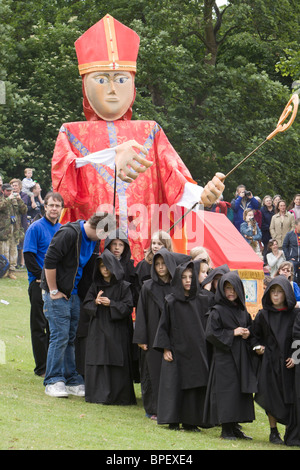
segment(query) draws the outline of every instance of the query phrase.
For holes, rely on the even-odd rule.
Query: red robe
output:
[[[123,182],[118,178],[117,188],[116,211],[123,225],[134,220],[139,221],[138,232],[143,234],[137,239],[136,229],[132,232],[129,223],[128,237],[133,258],[137,262],[144,258],[144,249],[148,246],[153,230],[151,226],[151,209],[156,205],[166,204],[171,207],[179,201],[183,193],[185,184],[193,181],[189,171],[168,140],[164,132],[155,121],[141,121],[119,120],[114,122],[98,121],[64,123],[60,130],[55,147],[52,163],[52,178],[53,190],[59,192],[64,198],[65,209],[61,222],[65,223],[79,219],[87,220],[103,203],[113,204],[114,171],[105,165],[96,165],[88,164],[80,168],[75,168],[75,160],[92,153],[118,145],[133,138],[148,149],[147,160],[154,162],[152,166],[138,176],[136,180],[130,184]],[[147,208],[148,218],[143,215],[136,214],[136,204],[142,204]],[[183,213],[179,207],[179,212],[171,217],[171,223]],[[143,224],[147,224],[147,237],[141,228]]]

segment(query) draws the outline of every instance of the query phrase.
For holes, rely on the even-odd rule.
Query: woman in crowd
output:
[[[284,250],[279,249],[277,240],[271,239],[268,243],[268,250],[270,251],[266,256],[267,262],[270,272],[270,276],[273,278],[278,270],[279,266],[285,261],[285,257],[283,251]]]
[[[293,200],[290,204],[287,210],[294,215],[295,220],[299,218],[300,218],[300,194],[296,194],[293,199]]]
[[[286,234],[290,231],[295,229],[295,219],[293,215],[286,210],[286,202],[281,199],[278,203],[275,215],[272,217],[270,225],[270,233],[272,238],[277,240],[279,248],[282,248],[284,238]]]
[[[274,277],[281,275],[285,276],[289,281],[291,284],[292,288],[293,288],[297,303],[297,306],[299,309],[300,305],[300,289],[296,282],[293,281],[294,276],[294,272],[293,263],[289,261],[284,261],[279,267]]]
[[[266,255],[268,248],[268,243],[271,238],[270,230],[270,225],[272,217],[275,213],[272,197],[270,195],[266,195],[263,199],[261,208],[262,220],[261,227],[262,237],[261,241],[262,241],[264,247],[263,250],[263,256],[266,257]]]

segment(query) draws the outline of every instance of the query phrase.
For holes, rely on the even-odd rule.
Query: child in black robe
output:
[[[248,339],[250,335],[251,318],[245,307],[245,296],[242,282],[237,273],[233,272],[224,273],[218,283],[215,298],[215,304],[208,313],[206,332],[207,339],[213,346],[213,352],[205,408],[205,420],[212,425],[222,425],[221,438],[232,439],[240,438],[245,439],[251,439],[243,433],[237,423],[252,422],[255,418],[253,395],[257,390],[257,381],[251,357],[252,349]]]
[[[214,305],[215,301],[215,295],[218,283],[223,274],[227,273],[225,272],[230,272],[230,270],[227,264],[225,264],[217,267],[209,271],[207,277],[202,281],[201,286],[204,290],[208,289],[209,295],[209,305],[210,307]]]
[[[293,339],[293,328],[300,310],[295,308],[296,300],[291,283],[283,276],[277,276],[268,284],[262,299],[263,309],[258,312],[253,323],[253,333],[256,338],[256,351],[261,359],[258,384],[258,392],[255,397],[256,402],[265,410],[269,418],[270,428],[269,440],[273,443],[299,446],[300,442],[295,415],[295,372],[292,347]],[[287,426],[283,443],[277,428],[277,422]]]
[[[90,317],[90,321],[86,349],[85,388],[85,398],[87,402],[115,405],[131,405],[136,404],[136,400],[133,386],[130,330],[128,326],[133,306],[130,284],[123,280],[124,273],[120,264],[113,254],[107,248],[98,259],[96,263],[93,278],[93,282],[85,298],[83,305],[85,311]]]
[[[162,248],[154,255],[151,267],[151,279],[146,280],[143,284],[140,294],[136,314],[136,318],[133,342],[138,344],[140,348],[140,363],[141,385],[143,403],[146,414],[146,416],[156,420],[157,414],[157,401],[161,368],[162,356],[161,351],[153,350],[153,344],[164,304],[164,297],[171,292],[171,280],[174,274],[176,267],[176,263],[174,255],[165,248]]]
[[[138,300],[138,292],[135,285],[135,271],[134,262],[131,256],[131,251],[127,235],[119,228],[109,233],[111,234],[105,239],[105,249],[110,250],[120,263],[124,272],[124,280],[130,283],[133,300],[133,310],[131,318],[129,321],[129,325],[131,337],[133,337],[135,317],[135,310]],[[140,383],[139,362],[139,354],[138,347],[132,343],[132,359],[133,379],[135,383]]]
[[[180,422],[185,430],[199,431],[198,426],[203,426],[203,409],[209,370],[208,364],[204,325],[204,315],[208,308],[208,301],[206,296],[201,295],[198,291],[198,282],[194,268],[193,261],[177,266],[172,282],[172,293],[165,297],[165,303],[153,347],[163,352],[159,390],[157,420],[158,424],[169,424],[170,429],[179,429]]]

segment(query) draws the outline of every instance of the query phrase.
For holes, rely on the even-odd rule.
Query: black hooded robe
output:
[[[267,287],[262,299],[262,303],[263,309],[258,312],[253,323],[253,333],[256,339],[256,344],[265,346],[264,354],[259,357],[261,361],[258,379],[258,391],[255,396],[255,400],[265,411],[276,419],[280,423],[287,426],[284,441],[288,445],[300,445],[300,440],[297,436],[297,429],[294,417],[295,407],[295,368],[288,369],[285,363],[286,359],[291,357],[295,351],[292,349],[293,337],[293,329],[296,319],[299,314],[299,309],[295,309],[296,301],[295,296],[290,282],[283,276],[275,276]],[[275,285],[279,285],[284,290],[287,304],[287,309],[279,310],[273,307],[270,298],[270,288]]]
[[[172,282],[172,293],[166,296],[163,310],[153,347],[161,351],[168,349],[172,351],[173,362],[162,360],[158,400],[158,407],[157,420],[158,424],[165,424],[182,423],[186,425],[197,426],[203,426],[203,408],[209,371],[208,364],[204,325],[204,315],[208,307],[207,297],[198,293],[198,283],[193,263],[189,262],[177,267]],[[181,278],[182,272],[189,267],[193,270],[192,284],[189,296],[185,297]]]
[[[119,228],[109,233],[111,234],[105,239],[105,249],[110,249],[110,245],[112,241],[117,239],[121,240],[124,244],[124,249],[119,260],[120,263],[124,272],[124,280],[130,283],[131,290],[133,299],[133,305],[134,309],[137,305],[138,297],[138,292],[135,284],[136,280],[134,262],[131,256],[131,251],[128,239],[125,233]],[[139,354],[138,347],[133,343],[131,344],[132,350],[132,357],[133,379],[136,383],[140,382],[139,365]],[[131,316],[130,326],[131,330],[131,336],[133,336],[134,328],[134,322]]]
[[[218,284],[215,297],[215,304],[208,313],[206,329],[206,338],[213,346],[213,353],[205,406],[205,421],[211,426],[229,423],[252,422],[255,418],[253,394],[257,391],[257,381],[251,356],[252,352],[249,339],[245,340],[240,336],[234,336],[234,330],[238,327],[250,328],[251,322],[251,317],[245,308],[245,296],[242,282],[236,272],[224,273]],[[238,301],[233,303],[225,298],[224,285],[226,281],[231,283],[238,295]]]
[[[214,278],[219,275],[220,276],[228,272],[230,272],[230,270],[227,264],[225,264],[217,267],[213,269],[209,272],[207,277],[204,280],[201,285],[202,290],[203,288],[203,293],[207,293],[209,297],[209,307],[212,307],[215,303],[215,291],[213,287],[209,290],[205,289],[205,285],[206,285],[213,282]]]
[[[136,404],[133,382],[131,350],[131,332],[129,326],[133,304],[131,289],[129,283],[123,280],[124,273],[119,262],[109,250],[104,251],[95,266],[93,282],[85,298],[83,305],[86,313],[90,315],[90,321],[86,347],[85,387],[86,391],[85,398],[87,402],[115,405],[131,405]],[[109,284],[104,280],[99,270],[99,262],[100,258],[113,275]],[[100,290],[104,291],[103,296],[110,298],[110,306],[99,305],[95,304],[95,298]]]
[[[151,279],[146,280],[143,284],[139,298],[136,314],[136,318],[133,342],[137,344],[147,344],[148,348],[146,351],[140,349],[140,366],[141,386],[144,409],[148,415],[157,415],[157,403],[162,357],[162,352],[153,349],[153,345],[164,304],[164,299],[167,294],[171,293],[171,287],[170,282],[166,283],[159,278],[154,268],[156,258],[159,256],[163,257],[171,278],[173,277],[176,267],[176,261],[174,255],[165,248],[161,248],[158,253],[154,255],[151,267]]]

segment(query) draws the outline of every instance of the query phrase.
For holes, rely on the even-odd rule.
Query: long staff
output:
[[[293,94],[289,101],[285,107],[279,119],[276,127],[273,132],[270,133],[265,140],[252,151],[245,157],[234,167],[227,173],[223,179],[223,181],[230,175],[251,156],[259,149],[268,141],[272,139],[275,135],[279,133],[284,132],[291,126],[294,121],[297,114],[298,106],[299,102],[299,98],[298,94]],[[198,205],[198,201],[182,216],[174,223],[168,231],[169,232],[184,218]],[[285,122],[291,113],[290,120],[286,123]]]

